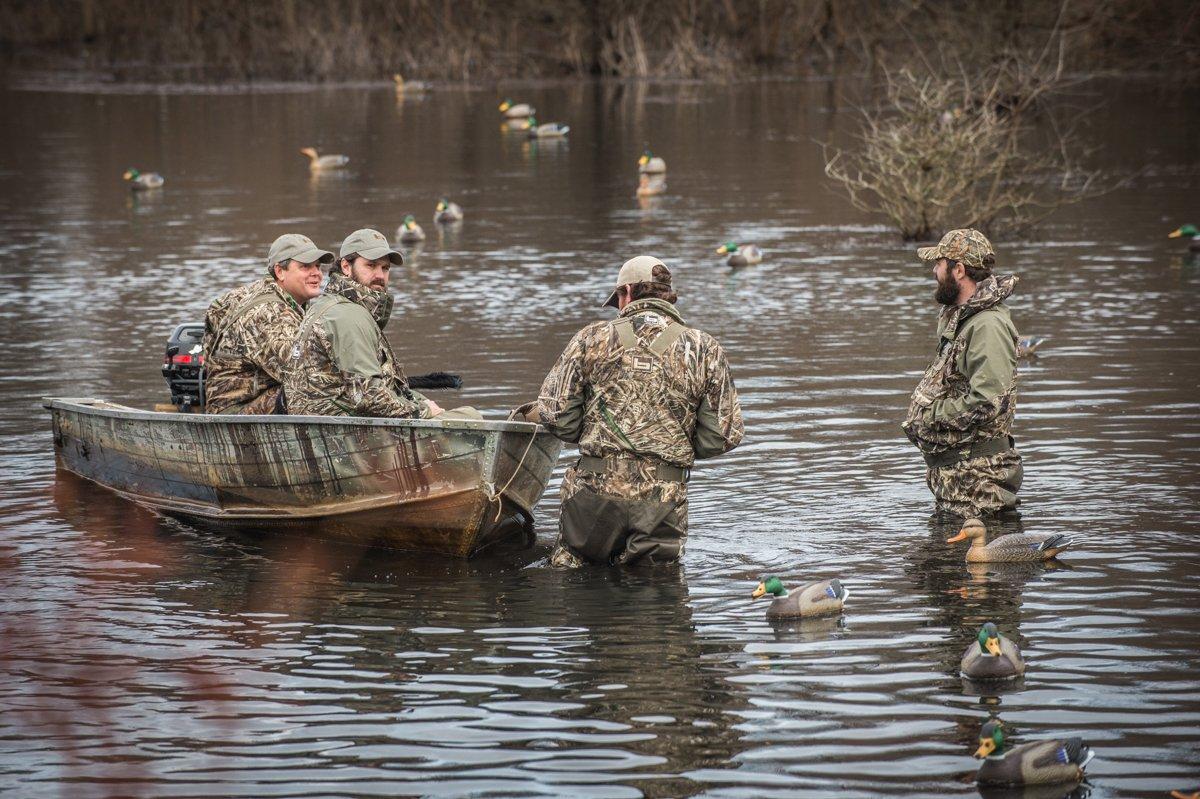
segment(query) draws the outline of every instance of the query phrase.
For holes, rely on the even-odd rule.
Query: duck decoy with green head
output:
[[[463,213],[461,208],[457,203],[451,202],[444,198],[441,198],[435,207],[434,219],[435,223],[445,224],[457,222],[463,220]]]
[[[660,157],[654,156],[650,150],[646,149],[638,160],[639,168],[639,172],[643,174],[661,174],[667,171],[665,160]]]
[[[1015,643],[1001,634],[994,623],[987,622],[981,626],[975,641],[967,646],[960,663],[960,672],[962,676],[975,680],[1000,680],[1016,678],[1024,674],[1025,664],[1019,649]]]
[[[763,255],[761,249],[755,245],[741,245],[731,241],[723,244],[716,250],[717,254],[727,254],[726,264],[731,267],[740,267],[761,263]]]
[[[1190,252],[1200,252],[1200,230],[1190,223],[1185,224],[1168,234],[1168,238],[1177,238],[1186,237],[1190,240],[1188,248]]]
[[[165,180],[160,174],[153,172],[148,172],[144,173],[135,168],[131,167],[124,172],[123,179],[129,183],[132,190],[137,191],[163,187]]]
[[[809,584],[790,593],[779,578],[771,576],[761,582],[752,593],[752,598],[757,599],[769,594],[774,598],[766,612],[768,620],[796,619],[840,614],[850,593],[837,578]]]
[[[535,109],[527,103],[515,104],[510,100],[506,98],[499,106],[499,110],[506,118],[513,119],[520,119],[530,117],[535,113]]]
[[[1080,738],[1043,740],[1008,748],[1002,723],[994,720],[984,724],[979,735],[979,746],[974,756],[984,760],[976,776],[977,784],[986,785],[1019,786],[1075,783],[1082,780],[1087,763],[1094,757],[1094,752]]]
[[[970,539],[971,545],[965,555],[966,562],[1039,562],[1052,559],[1072,545],[1073,540],[1059,533],[1047,536],[1032,534],[1011,534],[999,536],[990,543],[986,541],[987,531],[982,521],[976,518],[968,518],[959,533],[946,540],[948,544]]]
[[[413,243],[424,241],[426,237],[424,232],[420,225],[416,222],[415,218],[412,214],[408,214],[404,218],[398,232],[398,238],[401,243]]]
[[[535,117],[530,116],[526,124],[526,129],[528,137],[532,139],[557,138],[565,137],[569,133],[570,127],[567,125],[555,122],[539,124]]]

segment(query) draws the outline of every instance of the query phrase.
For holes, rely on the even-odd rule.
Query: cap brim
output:
[[[918,248],[917,253],[918,260],[925,261],[935,260],[939,258],[937,246]]]
[[[311,248],[293,256],[288,260],[294,260],[306,264],[317,262],[328,264],[334,260],[333,253],[315,248]]]
[[[358,255],[368,260],[373,261],[380,259],[386,256],[393,265],[401,265],[404,261],[404,255],[398,251],[385,247],[376,248],[363,250],[358,251]]]
[[[619,307],[619,295],[618,297],[620,286],[616,290],[615,288],[601,307]]]

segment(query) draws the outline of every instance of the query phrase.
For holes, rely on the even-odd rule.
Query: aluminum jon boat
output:
[[[561,442],[532,423],[511,421],[429,420],[302,416],[239,416],[145,411],[96,399],[47,397],[43,405],[51,412],[57,464],[160,513],[206,524],[249,529],[290,531],[358,544],[467,557],[490,545],[522,533],[533,541],[533,509],[541,497],[560,453]]]

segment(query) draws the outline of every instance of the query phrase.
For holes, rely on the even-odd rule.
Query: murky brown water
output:
[[[1200,580],[1200,414],[1200,270],[1165,233],[1199,219],[1198,97],[1135,84],[1098,86],[1111,103],[1089,128],[1109,169],[1134,178],[1130,187],[1061,214],[1029,240],[997,242],[1002,261],[1023,277],[1011,305],[1022,332],[1049,335],[1043,358],[1023,370],[1016,432],[1026,457],[1023,528],[1075,534],[1068,570],[967,570],[930,515],[920,460],[898,430],[909,393],[933,348],[932,283],[907,246],[826,189],[817,141],[851,121],[826,84],[543,87],[511,92],[572,127],[570,142],[533,145],[500,131],[493,92],[444,91],[398,105],[390,91],[350,90],[240,96],[0,95],[8,122],[0,136],[0,292],[0,794],[19,796],[972,796],[974,733],[995,712],[1022,738],[1083,734],[1099,753],[1089,769],[1093,797],[1151,796],[1200,787]],[[557,517],[554,485],[540,509],[540,545],[462,564],[285,538],[241,540],[161,519],[55,470],[42,395],[97,396],[143,405],[165,398],[158,367],[171,325],[198,317],[216,292],[254,277],[275,234],[300,229],[328,247],[364,224],[392,232],[409,210],[434,234],[401,273],[391,337],[411,371],[461,371],[468,387],[445,399],[498,412],[528,397],[572,332],[604,313],[596,307],[624,257],[651,251],[675,266],[685,317],[718,336],[729,352],[746,411],[747,443],[696,472],[689,549],[679,570],[563,573],[541,566]],[[843,623],[772,629],[748,593],[764,572],[794,580],[838,574],[854,592]],[[1030,670],[1022,688],[989,705],[959,684],[956,659],[981,620],[993,619],[1024,645]],[[669,161],[669,193],[644,210],[634,199],[634,162],[645,141]],[[732,274],[711,251],[730,237],[757,243],[768,253],[761,267]],[[353,158],[348,175],[312,179],[297,149],[310,143]],[[130,164],[165,173],[163,191],[132,199],[119,178]],[[466,224],[440,238],[428,220],[441,193],[464,205]]]

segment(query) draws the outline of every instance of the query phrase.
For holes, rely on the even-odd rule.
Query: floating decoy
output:
[[[769,620],[782,619],[793,619],[835,615],[841,612],[850,593],[837,578],[809,584],[793,592],[787,591],[778,577],[768,577],[756,587],[752,594],[752,598],[757,599],[770,593],[774,597],[765,614]]]
[[[729,254],[725,264],[731,267],[739,267],[757,264],[762,261],[762,250],[756,245],[741,245],[731,241],[722,245],[716,250],[717,254]]]
[[[442,198],[435,207],[434,222],[444,224],[461,221],[463,217],[463,213],[461,207],[455,203]]]
[[[535,109],[527,103],[515,104],[509,99],[505,99],[499,106],[499,110],[506,118],[513,119],[518,119],[530,117],[534,115]]]
[[[319,155],[317,150],[312,147],[305,147],[299,151],[310,158],[310,170],[315,171],[333,170],[343,168],[348,164],[350,159],[347,156],[338,154]]]
[[[158,173],[152,172],[144,173],[135,168],[131,167],[124,172],[123,179],[129,183],[132,190],[137,191],[158,188],[162,187],[165,181],[163,177]]]
[[[560,138],[564,137],[568,134],[570,129],[568,125],[554,122],[549,123],[539,124],[535,118],[531,116],[526,123],[526,128],[529,138]]]
[[[414,216],[410,214],[405,216],[403,221],[398,231],[398,238],[401,243],[413,243],[424,241],[426,237],[424,231],[416,221]]]
[[[425,92],[429,87],[428,83],[420,81],[406,81],[401,74],[395,73],[392,77],[397,94]]]
[[[663,158],[654,156],[648,148],[638,160],[639,168],[639,172],[643,174],[661,174],[667,171],[665,160]]]
[[[997,537],[990,543],[986,543],[986,528],[980,519],[972,518],[966,520],[959,533],[946,540],[948,544],[970,539],[971,545],[964,556],[967,562],[1029,562],[1050,560],[1073,544],[1073,540],[1059,533],[1046,536],[1034,534],[1010,534]]]
[[[974,680],[997,680],[1014,678],[1024,674],[1025,665],[1019,649],[1015,643],[1000,633],[994,623],[987,622],[980,627],[976,640],[967,646],[960,663],[960,671],[961,675]]]
[[[1021,359],[1032,357],[1036,357],[1037,351],[1041,344],[1046,340],[1046,336],[1033,336],[1020,338],[1017,345],[1017,358]]]
[[[664,192],[666,188],[666,182],[661,176],[656,177],[643,173],[640,177],[636,193],[638,197],[646,197],[658,195]]]
[[[1059,784],[1078,782],[1083,779],[1085,766],[1095,756],[1090,747],[1079,738],[1062,740],[1054,739],[1027,743],[1007,749],[1003,726],[995,720],[984,723],[979,735],[979,745],[974,757],[984,759],[975,779],[979,784],[1011,786]]]
[[[1167,235],[1171,238],[1189,237],[1189,242],[1188,250],[1191,252],[1200,252],[1200,230],[1190,223],[1181,226]]]

